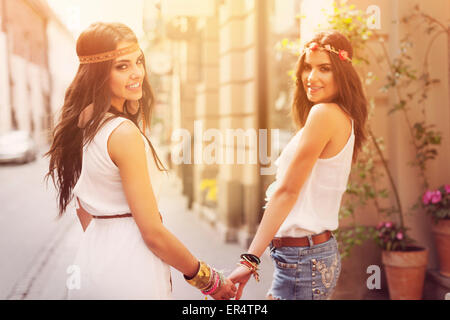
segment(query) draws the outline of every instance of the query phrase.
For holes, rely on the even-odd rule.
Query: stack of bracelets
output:
[[[237,264],[243,266],[250,270],[254,277],[257,282],[259,282],[258,266],[260,263],[260,259],[255,255],[247,253],[243,254],[241,254],[240,258],[241,258],[239,263]]]
[[[190,279],[184,276],[187,282],[193,286],[199,289],[203,294],[208,295],[214,295],[217,291],[225,281],[224,275],[208,265],[202,261],[200,261],[200,266],[199,270],[195,276]]]

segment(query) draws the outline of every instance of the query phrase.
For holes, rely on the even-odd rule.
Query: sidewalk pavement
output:
[[[201,220],[191,211],[187,209],[187,199],[181,194],[178,181],[172,177],[162,192],[159,203],[160,210],[163,216],[165,226],[198,258],[205,261],[227,275],[235,268],[239,255],[247,249],[236,243],[225,243],[217,237],[217,233],[214,228],[205,221]],[[82,232],[76,214],[68,212],[66,217],[62,219],[58,231],[36,259],[31,267],[16,286],[9,299],[36,299],[41,300],[54,299],[58,300],[67,298],[66,281],[70,275],[67,271],[74,258]],[[271,283],[273,266],[267,251],[262,257],[260,276],[261,280],[258,284],[252,276],[244,290],[241,300],[264,300]],[[173,299],[180,300],[204,300],[205,296],[198,290],[187,284],[180,272],[171,267],[173,286]]]

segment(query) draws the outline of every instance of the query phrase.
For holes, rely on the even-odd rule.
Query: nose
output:
[[[145,74],[145,69],[138,66],[134,66],[134,67],[131,71],[131,79],[136,79],[143,78]]]
[[[307,77],[307,80],[308,84],[313,83],[311,82],[315,81],[316,77],[316,74],[313,68],[309,73]]]

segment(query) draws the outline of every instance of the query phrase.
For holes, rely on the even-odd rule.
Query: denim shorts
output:
[[[336,239],[333,235],[328,241],[309,247],[284,247],[276,248],[270,245],[270,254],[275,266],[272,285],[268,293],[273,299],[294,300],[318,300],[329,299],[335,287],[341,271],[341,261]]]

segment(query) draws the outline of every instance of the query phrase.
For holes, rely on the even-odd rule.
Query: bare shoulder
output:
[[[338,112],[337,108],[340,107],[333,103],[320,103],[320,104],[313,105],[308,115],[306,122],[312,124],[330,125],[337,119],[334,119],[338,116]]]
[[[130,158],[131,154],[134,154],[144,152],[145,148],[141,133],[134,123],[129,120],[125,120],[119,125],[114,129],[109,138],[108,143],[108,151],[112,160],[117,164],[117,160],[119,160],[122,158]]]
[[[343,111],[338,104],[334,103],[321,103],[317,104],[312,107],[310,112],[313,113],[325,114],[331,116],[341,114],[343,113]]]
[[[308,116],[308,121],[311,117],[310,121],[319,122],[323,125],[327,125],[334,126],[334,125],[341,126],[343,122],[348,122],[348,116],[341,108],[338,104],[334,103],[322,103],[314,105],[311,109],[310,113]]]
[[[122,139],[133,138],[140,137],[140,131],[133,122],[129,120],[125,120],[116,127],[111,134],[110,140],[111,139],[119,140]]]

